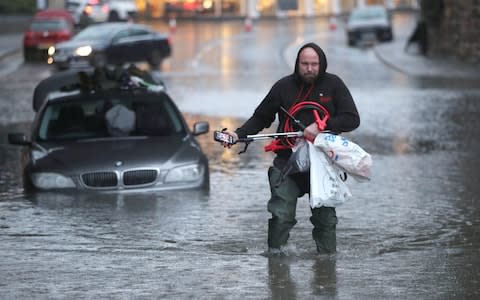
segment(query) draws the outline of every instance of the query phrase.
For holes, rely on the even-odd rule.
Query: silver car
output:
[[[150,86],[134,87],[127,85],[106,89],[77,88],[69,84],[66,89],[61,90],[41,103],[34,103],[34,107],[38,108],[29,139],[24,133],[9,133],[9,143],[23,146],[22,164],[24,172],[24,185],[27,190],[77,190],[107,192],[132,191],[156,191],[186,189],[209,190],[209,167],[207,158],[194,137],[209,131],[208,122],[198,122],[193,125],[193,130],[189,129],[182,115],[168,94],[160,89],[154,89]]]
[[[89,22],[100,23],[108,21],[110,11],[108,1],[104,0],[65,0],[65,6],[66,10],[70,12],[74,18],[74,22],[76,26],[81,26],[82,18],[88,18]]]
[[[348,18],[346,29],[347,33],[348,46],[354,46],[358,44],[368,44],[375,43],[379,41],[384,42],[393,40],[393,34],[391,18],[386,8],[381,5],[373,5],[356,8],[352,11]]]

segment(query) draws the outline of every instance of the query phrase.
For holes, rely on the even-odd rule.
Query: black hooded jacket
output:
[[[351,131],[358,127],[360,123],[360,119],[356,106],[348,89],[342,80],[336,75],[326,72],[327,64],[326,56],[321,48],[316,43],[307,43],[298,50],[295,66],[295,69],[293,73],[282,78],[273,85],[269,92],[258,106],[253,114],[236,132],[239,137],[246,137],[246,135],[256,134],[265,128],[269,128],[274,121],[277,114],[279,119],[279,126],[276,132],[281,132],[287,115],[279,108],[282,107],[288,110],[297,103],[303,101],[311,101],[319,103],[329,111],[330,115],[326,129],[338,133]],[[315,82],[310,85],[305,84],[301,78],[298,70],[299,62],[299,55],[302,50],[308,47],[314,49],[317,53],[320,59],[320,68],[318,76]],[[302,112],[301,114],[294,116],[307,126],[313,123],[313,114],[306,112]],[[291,150],[277,152],[278,155],[287,158],[291,152]]]

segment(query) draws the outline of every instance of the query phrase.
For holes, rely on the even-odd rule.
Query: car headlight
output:
[[[75,50],[75,54],[78,56],[88,56],[92,53],[92,49],[91,46],[83,46],[81,47],[80,47]]]
[[[75,188],[75,185],[72,179],[57,173],[34,173],[31,177],[33,185],[38,188],[43,189],[54,189],[71,188]]]
[[[48,49],[48,54],[49,56],[53,56],[56,50],[54,46],[50,46]]]
[[[192,165],[188,165],[174,168],[169,171],[165,178],[165,183],[180,182],[196,181],[199,180],[203,175],[204,170],[202,165],[197,164],[190,164]]]

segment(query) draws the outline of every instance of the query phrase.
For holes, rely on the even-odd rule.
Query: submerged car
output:
[[[114,22],[112,23],[107,23],[92,25],[81,31],[77,35],[67,42],[60,43],[48,50],[50,57],[48,62],[60,70],[72,68],[78,68],[101,67],[107,65],[122,65],[126,63],[147,61],[151,67],[156,69],[161,67],[162,62],[171,55],[171,42],[168,34],[155,31],[151,28],[145,25],[121,22]]]
[[[349,46],[354,46],[360,43],[371,43],[389,41],[393,40],[393,34],[392,25],[389,13],[385,7],[380,5],[373,5],[357,8],[352,11],[348,18],[347,25],[347,37]]]
[[[133,192],[195,189],[202,190],[209,190],[209,169],[208,160],[195,137],[208,132],[210,125],[206,122],[196,122],[193,126],[193,131],[189,129],[184,118],[173,101],[160,84],[152,84],[150,80],[124,72],[113,80],[103,72],[101,77],[96,70],[91,72],[60,72],[38,84],[41,89],[48,89],[48,92],[36,92],[33,106],[37,112],[28,138],[25,133],[12,133],[8,135],[9,143],[22,146],[22,163],[24,188],[28,191],[47,190],[64,191],[73,190],[105,192]],[[52,88],[58,83],[63,87],[59,89]],[[98,85],[100,76],[103,80],[101,88]]]

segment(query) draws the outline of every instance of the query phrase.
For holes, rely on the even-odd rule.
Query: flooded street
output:
[[[374,162],[372,180],[367,183],[347,181],[354,198],[337,209],[337,254],[329,256],[318,255],[311,234],[310,212],[307,195],[298,201],[296,225],[291,232],[287,257],[269,257],[263,254],[267,246],[267,202],[270,196],[267,172],[274,155],[263,151],[264,142],[253,142],[246,153],[238,155],[241,145],[225,150],[213,141],[210,133],[197,138],[210,161],[211,189],[209,194],[193,191],[122,195],[43,193],[28,195],[23,192],[18,148],[7,144],[6,132],[27,131],[32,118],[31,95],[36,82],[49,74],[50,69],[41,65],[21,65],[16,72],[0,77],[0,243],[0,298],[5,299],[186,299],[476,299],[480,297],[480,235],[479,172],[480,86],[475,79],[416,78],[395,71],[380,62],[372,49],[347,48],[343,31],[330,32],[324,19],[290,22],[265,21],[247,34],[240,23],[212,24],[180,24],[174,37],[175,53],[158,75],[165,81],[169,93],[185,114],[189,124],[199,120],[209,121],[211,131],[227,127],[234,130],[248,118],[275,80],[291,72],[298,46],[312,39],[324,47],[329,63],[328,71],[339,75],[348,86],[356,102],[361,118],[361,126],[347,136],[371,154]],[[408,26],[408,20],[397,18],[399,25]]]

